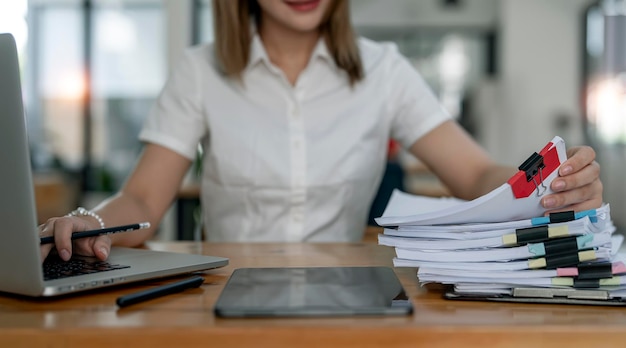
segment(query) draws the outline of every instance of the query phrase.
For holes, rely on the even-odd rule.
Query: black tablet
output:
[[[413,307],[394,271],[388,267],[305,267],[303,268],[246,268],[236,269],[229,279],[218,299],[214,308],[215,314],[222,317],[265,317],[288,316],[339,316],[362,315],[404,315],[412,313]]]

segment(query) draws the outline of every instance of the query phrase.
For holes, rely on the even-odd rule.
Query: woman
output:
[[[77,211],[69,216],[52,219],[41,227],[42,236],[54,234],[56,249],[65,261],[74,252],[106,259],[111,245],[137,246],[152,236],[154,229],[80,240],[70,243],[70,234],[75,231],[146,221],[156,226],[174,199],[181,182],[196,154],[198,144],[203,145],[202,202],[204,224],[209,241],[355,241],[361,240],[369,207],[381,178],[389,139],[395,139],[430,168],[457,198],[472,199],[488,192],[506,181],[517,169],[495,164],[487,155],[443,110],[420,76],[392,46],[355,38],[349,21],[348,2],[344,0],[216,0],[214,4],[216,40],[214,44],[190,49],[169,79],[140,135],[146,145],[135,169],[120,192],[91,211]],[[560,170],[561,177],[553,181],[552,188],[556,193],[543,198],[542,204],[549,210],[568,209],[582,210],[601,206],[602,188],[594,151],[588,147],[570,148],[569,157]],[[47,255],[51,246],[42,246],[42,254]]]

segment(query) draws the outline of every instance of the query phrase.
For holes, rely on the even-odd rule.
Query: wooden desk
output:
[[[450,347],[605,347],[622,346],[626,340],[626,309],[559,305],[498,304],[493,303],[448,301],[441,299],[440,292],[418,288],[414,269],[397,269],[398,275],[414,301],[415,312],[412,316],[392,317],[363,317],[299,319],[224,319],[213,317],[212,306],[234,268],[272,266],[391,265],[392,249],[371,243],[355,244],[206,244],[195,242],[149,243],[151,249],[210,254],[229,257],[232,261],[228,267],[206,272],[206,282],[202,287],[119,310],[114,303],[116,296],[165,282],[161,280],[132,286],[128,285],[55,300],[35,300],[0,295],[0,347],[168,347],[313,347],[414,347],[427,346]]]
[[[33,174],[34,190],[36,202],[38,223],[41,224],[51,217],[62,216],[66,214],[76,207],[77,195],[78,188],[77,184],[73,183],[60,173],[54,172],[45,173],[35,172]]]

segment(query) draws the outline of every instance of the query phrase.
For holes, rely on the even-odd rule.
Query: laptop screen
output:
[[[4,227],[0,230],[0,237],[3,241],[0,245],[0,290],[29,294],[34,294],[40,290],[43,282],[38,242],[37,223],[31,170],[26,131],[17,53],[15,42],[11,34],[0,34],[0,106],[0,161],[1,165],[0,174],[0,217]],[[20,272],[15,271],[15,264],[20,266]]]

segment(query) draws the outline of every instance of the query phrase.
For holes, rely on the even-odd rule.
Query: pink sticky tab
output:
[[[612,266],[612,273],[615,274],[619,274],[626,273],[626,265],[622,262],[614,262]]]
[[[566,268],[558,268],[556,269],[558,277],[559,276],[578,276],[578,269],[574,267],[570,267]]]

